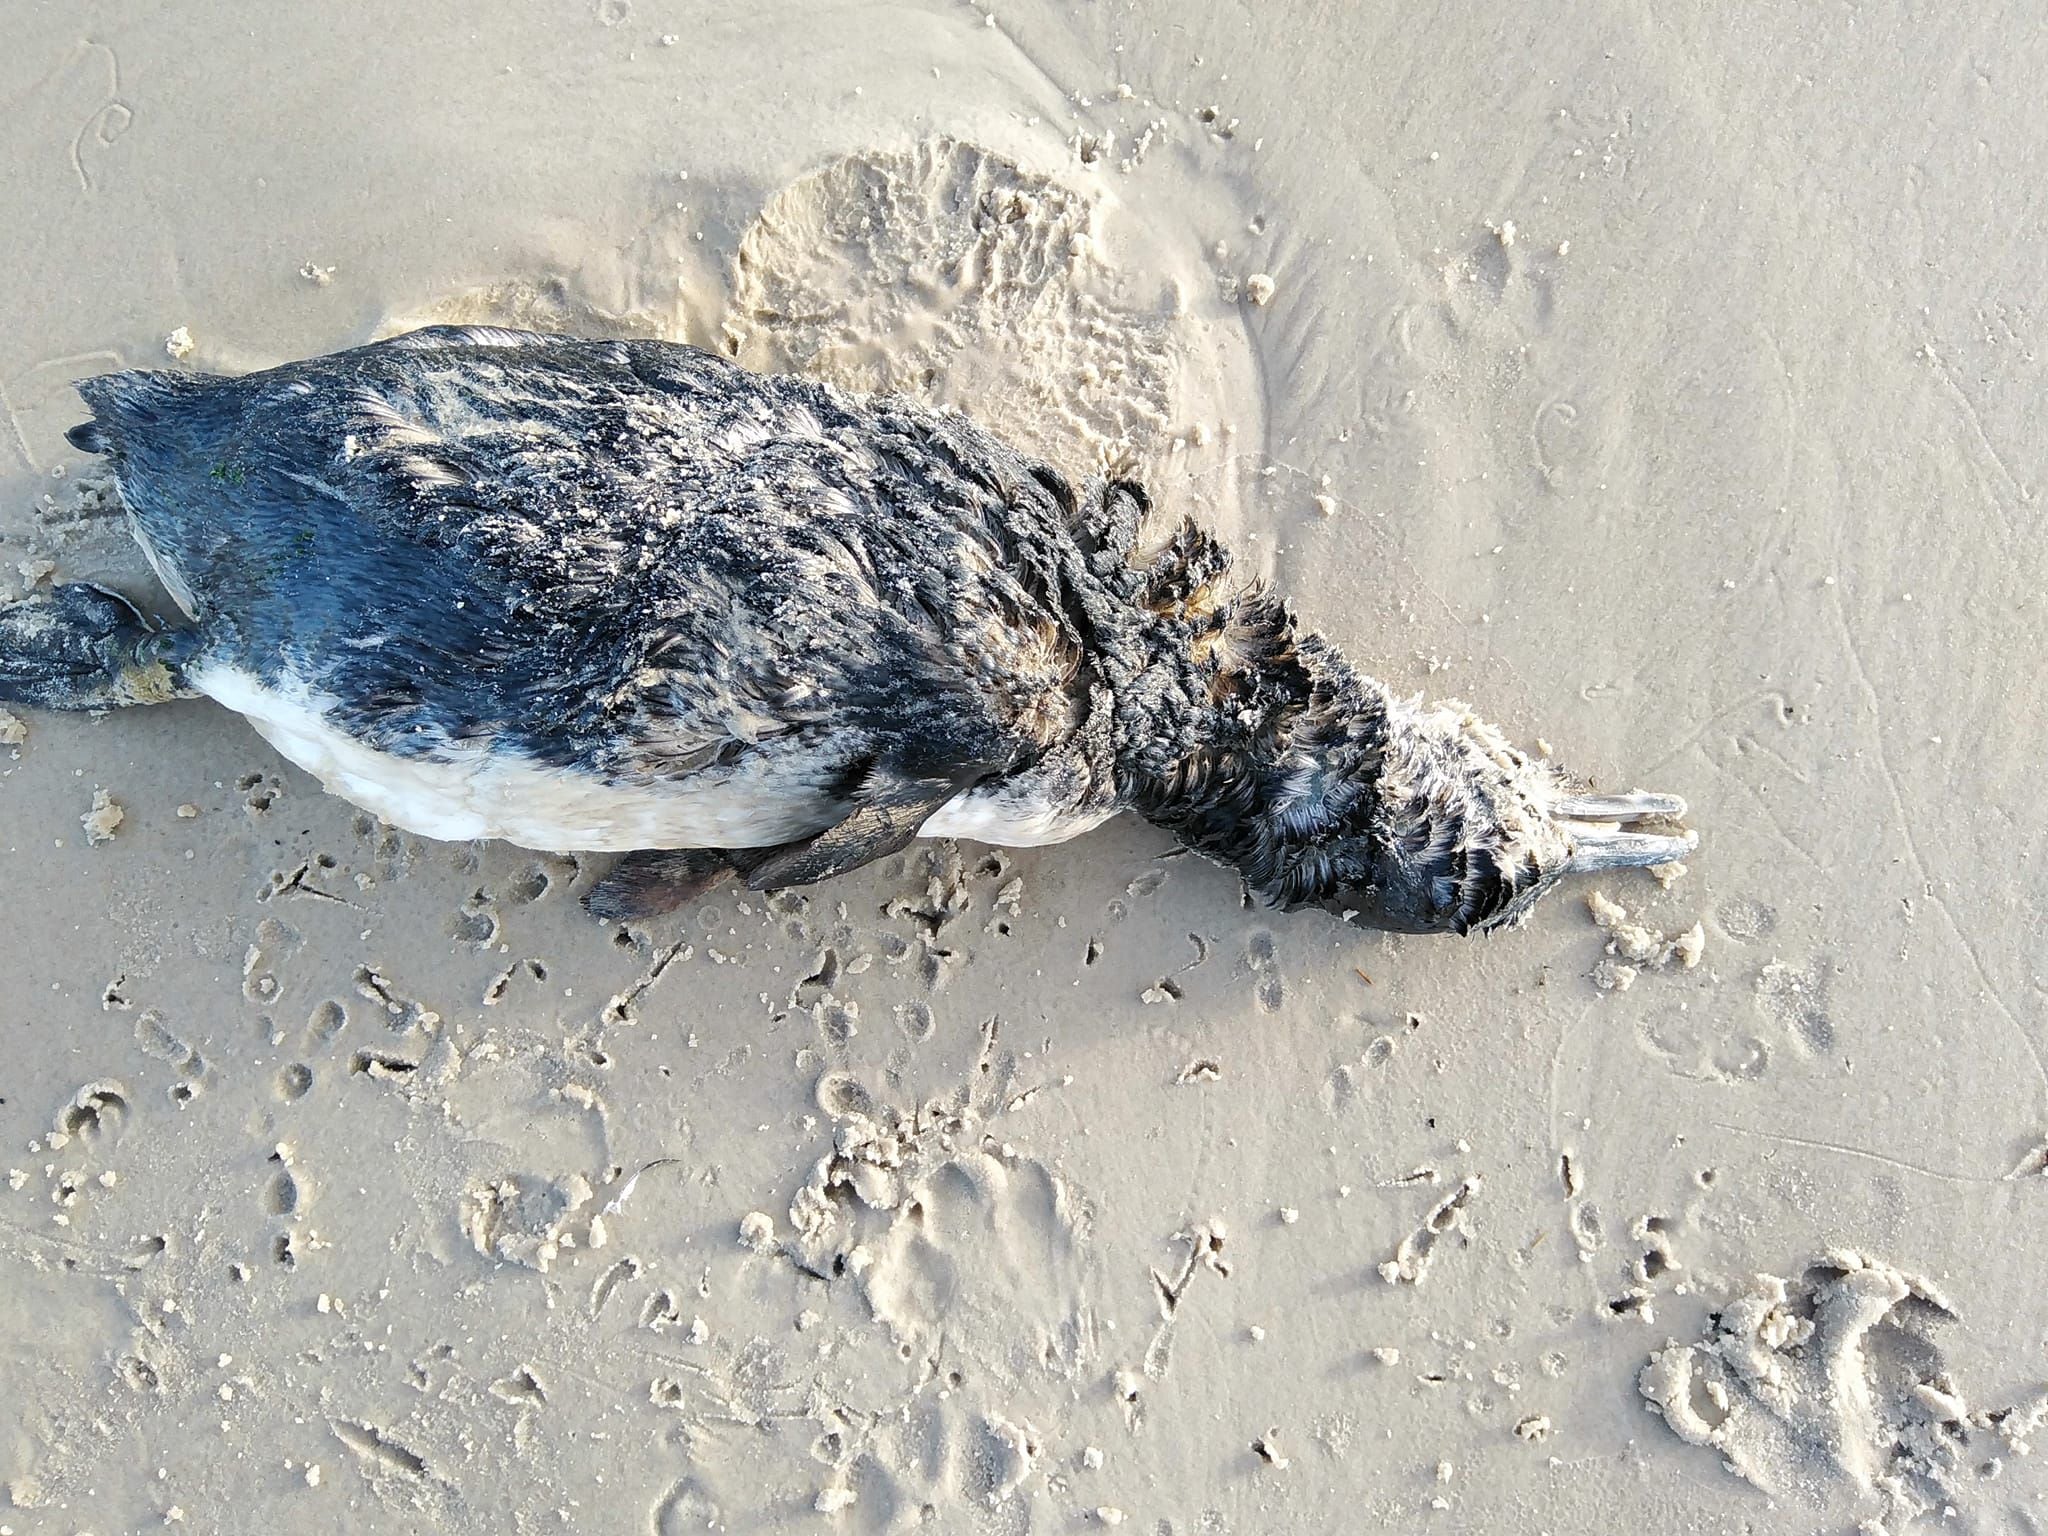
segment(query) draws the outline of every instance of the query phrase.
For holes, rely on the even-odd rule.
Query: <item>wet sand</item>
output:
[[[242,371],[440,318],[674,337],[774,367],[955,403],[1078,473],[1114,463],[1222,531],[1357,663],[1406,691],[1459,697],[1603,783],[1684,793],[1703,844],[1682,878],[1616,877],[1550,900],[1526,928],[1482,942],[1381,937],[1241,906],[1236,881],[1129,821],[1052,850],[933,845],[803,893],[715,896],[652,924],[602,928],[575,904],[604,861],[421,840],[377,826],[205,702],[87,718],[0,714],[0,1298],[0,1531],[1058,1531],[2027,1531],[2046,1520],[2048,996],[2036,933],[2048,839],[2032,758],[2044,707],[2040,304],[2048,258],[2032,231],[2042,39],[1991,7],[1667,14],[1637,5],[1464,11],[925,5],[426,7],[378,2],[339,9],[19,5],[0,79],[9,324],[0,339],[0,599],[50,579],[102,579],[166,609],[90,464],[64,445],[78,376],[124,365]]]

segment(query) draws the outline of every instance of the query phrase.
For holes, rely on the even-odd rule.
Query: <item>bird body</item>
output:
[[[156,371],[106,375],[80,384],[93,416],[72,441],[110,457],[138,544],[191,625],[157,632],[114,594],[72,585],[0,612],[0,698],[74,708],[203,694],[242,714],[284,755],[378,817],[426,836],[630,854],[590,902],[613,917],[661,909],[733,870],[761,888],[823,879],[926,835],[1015,844],[1058,842],[1134,808],[1282,904],[1320,903],[1388,927],[1470,929],[1510,922],[1567,869],[1664,861],[1690,844],[1619,827],[1683,810],[1670,796],[1588,798],[1463,711],[1397,699],[1297,625],[1276,597],[1233,576],[1226,552],[1187,522],[1148,560],[1134,558],[1145,493],[1129,482],[1095,479],[1080,488],[954,413],[751,371],[688,346],[440,326],[238,379]]]

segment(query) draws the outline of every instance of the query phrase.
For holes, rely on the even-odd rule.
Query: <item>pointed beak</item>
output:
[[[1664,820],[1682,819],[1687,811],[1687,803],[1680,796],[1637,791],[1623,794],[1571,796],[1560,800],[1553,807],[1553,815],[1565,820],[1627,824],[1651,819]]]
[[[1681,860],[1698,847],[1698,832],[1688,830],[1677,836],[1649,834],[1622,829],[1640,822],[1676,820],[1686,814],[1686,801],[1675,795],[1634,791],[1624,794],[1570,796],[1559,801],[1552,809],[1553,816],[1572,839],[1573,850],[1566,869],[1572,873],[1591,873],[1615,869],[1652,867]]]

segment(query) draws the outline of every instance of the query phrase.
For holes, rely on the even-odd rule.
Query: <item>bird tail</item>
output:
[[[119,455],[129,428],[154,426],[163,420],[173,406],[206,381],[204,376],[157,370],[130,370],[93,376],[79,381],[75,386],[92,414],[92,419],[66,431],[67,442],[82,452]]]

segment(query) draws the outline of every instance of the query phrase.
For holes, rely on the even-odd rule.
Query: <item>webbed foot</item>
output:
[[[91,710],[161,702],[195,695],[182,668],[198,644],[195,630],[156,630],[125,597],[92,583],[68,583],[0,608],[0,701],[56,710]]]
[[[671,912],[714,887],[737,871],[726,851],[712,849],[682,849],[678,850],[645,850],[627,853],[581,898],[585,910],[598,919],[616,921],[650,918]]]

